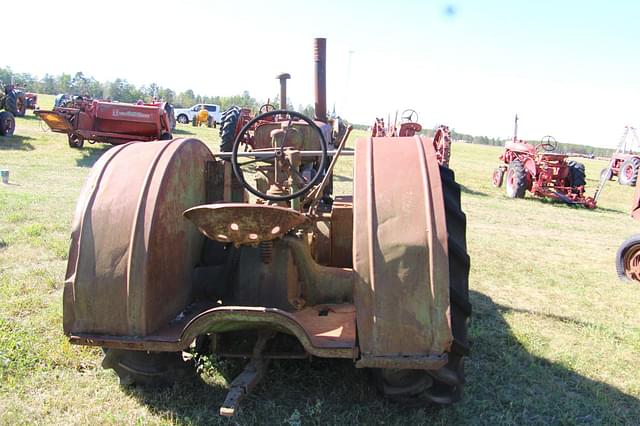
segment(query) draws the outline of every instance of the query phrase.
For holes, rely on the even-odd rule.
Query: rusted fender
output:
[[[196,139],[178,139],[151,143],[130,143],[109,149],[95,164],[78,200],[72,231],[63,302],[64,330],[67,335],[87,333],[115,335],[146,336],[175,317],[191,301],[191,271],[199,259],[204,238],[193,224],[182,216],[183,210],[205,203],[205,184],[204,173],[207,161],[213,161],[213,155],[203,143]]]
[[[356,141],[354,172],[354,239],[353,243],[354,285],[354,302],[356,306],[358,335],[361,355],[358,367],[437,368],[445,363],[452,340],[449,300],[449,276],[447,234],[442,187],[436,153],[430,139],[415,136],[400,138],[361,138]]]

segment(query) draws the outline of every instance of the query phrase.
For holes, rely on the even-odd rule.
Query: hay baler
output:
[[[111,102],[75,97],[70,106],[56,107],[52,110],[38,110],[33,112],[45,121],[52,131],[67,134],[69,146],[73,148],[81,148],[85,140],[91,143],[100,142],[118,145],[133,141],[168,140],[172,138],[170,118],[165,107],[165,103],[143,104],[135,104]]]
[[[349,134],[336,141],[326,120],[325,69],[325,39],[316,39],[315,52],[317,86],[316,119],[286,110],[270,111],[250,119],[236,135],[231,152],[212,153],[204,143],[193,138],[152,143],[132,143],[109,150],[96,163],[78,201],[64,289],[64,330],[72,343],[105,348],[104,367],[114,369],[123,384],[170,382],[192,369],[181,353],[185,351],[249,359],[247,367],[231,384],[220,414],[234,415],[241,400],[267,372],[269,360],[318,357],[352,359],[357,367],[371,371],[380,390],[389,398],[403,402],[448,404],[458,400],[464,381],[463,358],[468,353],[467,320],[472,308],[468,301],[469,258],[466,251],[465,216],[460,207],[460,190],[450,169],[439,166],[431,139],[420,137],[370,137],[357,139],[354,150],[343,150]],[[336,161],[348,153],[354,155],[352,196],[330,196],[326,194]]]

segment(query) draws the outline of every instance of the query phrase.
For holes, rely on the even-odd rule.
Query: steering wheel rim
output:
[[[413,123],[416,123],[418,120],[418,114],[415,110],[411,109],[406,109],[402,112],[401,116],[401,120],[407,120],[403,122]],[[414,118],[415,115],[415,120]]]
[[[557,148],[558,143],[556,139],[552,136],[551,135],[547,135],[542,138],[541,142],[537,147],[541,148],[545,151],[548,152],[555,151]]]
[[[259,114],[263,114],[277,110],[275,109],[277,108],[273,105],[269,103],[264,103],[266,104],[261,105],[258,112]]]
[[[322,177],[328,158],[327,148],[328,144],[321,130],[313,120],[303,114],[294,111],[282,110],[274,110],[258,115],[244,125],[234,140],[231,156],[231,163],[233,172],[235,176],[246,190],[258,197],[268,201],[288,201],[302,196],[314,187]],[[291,118],[298,118],[306,122],[315,131],[320,135],[321,147],[322,153],[320,163],[313,177],[300,189],[288,195],[270,195],[262,193],[249,184],[247,182],[238,162],[238,154],[239,146],[243,141],[245,133],[256,123],[260,121],[268,121],[267,117],[274,116],[282,116],[287,114],[292,122]],[[279,150],[284,152],[284,145],[278,148],[274,148],[274,152]]]

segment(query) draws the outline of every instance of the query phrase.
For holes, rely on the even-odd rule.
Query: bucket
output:
[[[9,182],[9,170],[0,170],[0,174],[2,181],[4,184],[8,184]]]

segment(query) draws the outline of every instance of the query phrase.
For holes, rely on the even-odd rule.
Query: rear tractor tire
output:
[[[12,114],[17,117],[23,117],[26,113],[26,104],[23,93],[15,90],[7,93],[5,100],[5,109]]]
[[[618,176],[618,180],[619,184],[623,185],[636,186],[638,175],[640,163],[640,159],[636,157],[632,157],[623,162],[620,168]]]
[[[163,132],[160,137],[159,140],[172,140],[173,138],[172,134],[169,132]]]
[[[232,151],[236,135],[236,129],[240,114],[240,110],[236,105],[222,112],[221,123],[219,132],[221,140],[220,151],[223,152],[228,152]]]
[[[568,161],[569,175],[569,185],[576,193],[578,187],[584,187],[586,184],[586,177],[585,168],[584,164],[579,162],[573,161]]]
[[[618,249],[616,255],[616,271],[619,278],[624,281],[640,283],[640,235],[633,235],[622,243]]]
[[[416,407],[432,404],[441,405],[451,404],[460,400],[465,379],[464,370],[464,358],[469,352],[469,344],[467,336],[467,324],[472,308],[469,302],[468,279],[470,264],[466,242],[466,217],[461,209],[460,186],[455,182],[453,170],[440,166],[444,198],[446,222],[448,231],[449,263],[449,281],[452,333],[454,338],[447,364],[438,370],[417,370],[379,369],[373,370],[374,381],[379,391],[389,400]]]
[[[182,353],[176,352],[153,352],[113,349],[103,349],[105,354],[102,364],[104,369],[113,369],[118,376],[121,385],[126,386],[134,385],[151,386],[168,386],[180,381],[190,378],[195,375],[196,370],[191,362],[187,362],[182,359]]]
[[[513,160],[508,167],[506,177],[506,195],[510,198],[524,198],[526,189],[526,172],[522,163],[518,160]]]

